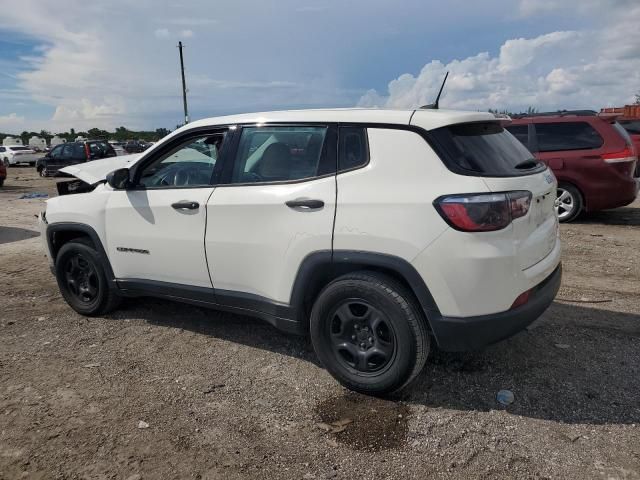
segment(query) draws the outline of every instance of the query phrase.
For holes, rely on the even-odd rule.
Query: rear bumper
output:
[[[623,181],[614,183],[608,188],[598,190],[596,195],[587,195],[586,202],[586,211],[595,211],[623,207],[633,202],[638,195],[639,181],[637,178],[628,178]]]
[[[507,338],[522,330],[538,318],[550,306],[558,291],[561,283],[562,267],[560,265],[544,280],[536,286],[529,300],[526,304],[515,309],[493,314],[462,318],[450,317],[430,318],[430,323],[440,349],[447,351],[463,351],[476,350]]]

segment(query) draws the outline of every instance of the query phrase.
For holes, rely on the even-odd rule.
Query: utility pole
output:
[[[183,45],[181,41],[179,41],[178,48],[179,48],[180,62],[182,83],[182,87],[183,101],[184,111],[185,125],[189,123],[189,119],[188,112],[186,92],[187,92],[186,87],[184,68],[183,51]]]

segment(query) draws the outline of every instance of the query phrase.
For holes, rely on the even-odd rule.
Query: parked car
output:
[[[0,157],[5,166],[8,167],[12,165],[24,164],[35,165],[38,156],[36,152],[29,147],[20,145],[11,145],[7,146],[0,146]]]
[[[3,162],[0,162],[0,187],[2,187],[3,186],[7,176],[7,168]]]
[[[37,160],[36,165],[36,169],[42,177],[55,175],[61,169],[67,166],[87,162],[93,160],[117,156],[117,154],[113,147],[103,140],[88,140],[90,141],[64,143],[56,146],[43,157]]]
[[[147,149],[148,145],[144,142],[140,141],[129,141],[124,145],[124,149],[129,153],[140,153]]]
[[[49,200],[39,219],[45,246],[63,298],[81,315],[101,315],[117,307],[121,297],[155,296],[261,317],[284,331],[310,335],[316,353],[329,372],[346,387],[367,394],[385,394],[405,387],[423,368],[433,338],[441,350],[462,351],[480,348],[508,337],[525,328],[549,306],[558,291],[561,277],[559,228],[554,208],[556,179],[544,163],[531,161],[531,154],[488,113],[422,110],[406,111],[355,109],[282,112],[240,115],[196,121],[172,133],[146,153],[67,167],[63,172],[76,178],[58,184],[61,195]]]
[[[558,180],[556,209],[561,222],[568,222],[575,219],[580,213],[620,207],[629,204],[636,198],[640,182],[636,168],[637,152],[629,135],[615,119],[600,116],[592,110],[539,113],[517,117],[506,128],[541,161],[551,168]]]

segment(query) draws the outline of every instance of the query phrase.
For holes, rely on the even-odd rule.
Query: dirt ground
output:
[[[561,228],[564,250],[564,280],[557,301],[529,330],[479,353],[460,355],[434,353],[417,382],[400,397],[387,402],[353,394],[340,387],[319,365],[307,339],[284,335],[258,320],[152,299],[130,300],[120,311],[104,318],[86,318],[73,312],[61,299],[37,237],[35,216],[43,207],[43,200],[19,200],[24,192],[47,192],[54,196],[54,180],[36,178],[32,168],[11,168],[0,198],[0,479],[30,478],[43,479],[219,479],[427,478],[640,479],[640,201],[627,208],[594,214]],[[510,389],[516,401],[505,409],[494,400],[499,389]]]

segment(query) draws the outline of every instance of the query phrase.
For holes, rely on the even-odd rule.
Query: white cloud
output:
[[[194,32],[192,30],[188,29],[185,29],[180,32],[180,36],[184,38],[190,38],[194,36]]]
[[[170,33],[168,29],[164,28],[158,28],[160,29],[156,29],[154,33],[157,38],[165,38],[169,37]]]
[[[446,108],[473,109],[504,108],[517,111],[532,106],[541,109],[576,108],[596,108],[630,102],[640,87],[640,3],[614,2],[616,7],[599,13],[599,29],[591,31],[558,31],[527,39],[519,38],[505,41],[495,57],[486,52],[444,64],[437,60],[426,64],[416,76],[406,73],[399,76],[388,84],[388,93],[381,94],[374,90],[366,91],[357,104],[361,106],[382,106],[400,108],[412,108],[432,102],[446,71],[451,71],[440,104]],[[560,8],[560,2],[523,0],[520,9],[529,12]]]
[[[24,125],[25,118],[14,113],[7,114],[9,115],[0,116],[0,129],[8,131],[16,131]]]

